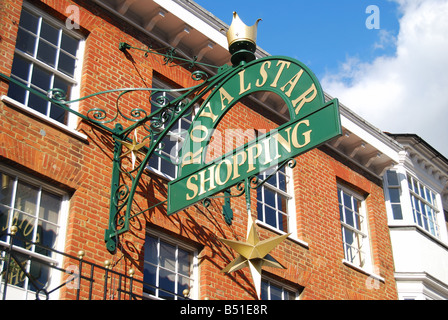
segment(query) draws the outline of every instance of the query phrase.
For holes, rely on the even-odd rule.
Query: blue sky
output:
[[[381,130],[396,133],[412,133],[418,135],[448,158],[448,96],[446,92],[448,83],[448,0],[268,0],[228,0],[224,1],[210,0],[194,0],[200,5],[230,26],[234,10],[247,25],[252,25],[260,17],[263,21],[259,22],[257,44],[271,55],[285,55],[295,58],[304,63],[316,74],[324,90]],[[365,13],[368,5],[376,5],[379,10],[379,29],[366,28],[366,21],[372,13]]]
[[[258,32],[257,45],[272,55],[284,55],[296,58],[306,64],[320,79],[327,72],[334,72],[345,61],[347,56],[357,56],[365,60],[373,60],[374,56],[394,53],[394,46],[388,46],[382,49],[374,45],[380,41],[381,31],[388,30],[391,34],[396,35],[399,29],[398,18],[398,6],[395,2],[384,0],[377,1],[367,0],[315,0],[311,1],[283,0],[272,1],[264,0],[250,1],[234,0],[219,1],[213,0],[197,0],[196,2],[224,22],[230,25],[232,20],[232,12],[236,11],[242,20],[248,25],[253,25],[258,18],[262,19],[258,26]],[[372,4],[377,5],[380,11],[380,29],[367,29],[365,20],[371,15],[366,13],[366,8]]]

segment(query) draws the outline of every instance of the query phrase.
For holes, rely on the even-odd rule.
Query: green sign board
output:
[[[338,100],[334,100],[324,103],[324,95],[319,83],[313,73],[305,66],[293,59],[285,57],[268,57],[250,62],[242,68],[238,68],[225,79],[219,83],[203,104],[193,121],[183,145],[178,171],[178,178],[168,183],[168,216],[208,197],[225,190],[242,181],[263,171],[309,150],[341,134]],[[287,123],[244,145],[223,156],[206,163],[207,148],[214,130],[227,111],[237,102],[245,96],[258,91],[268,91],[278,94],[288,106],[291,120]]]

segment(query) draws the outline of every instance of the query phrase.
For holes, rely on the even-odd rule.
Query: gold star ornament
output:
[[[257,295],[260,299],[261,287],[261,275],[262,267],[265,266],[285,269],[285,267],[272,257],[269,253],[279,244],[291,234],[285,234],[260,241],[259,237],[256,231],[255,224],[249,211],[249,216],[247,238],[246,242],[223,239],[219,239],[220,241],[229,246],[237,252],[240,255],[236,258],[223,269],[222,272],[229,273],[239,270],[245,267],[249,267],[254,283]]]
[[[124,157],[131,153],[132,168],[134,169],[136,158],[136,153],[140,153],[144,154],[140,149],[145,146],[146,142],[138,143],[137,140],[137,133],[138,132],[134,131],[134,139],[131,143],[124,141],[120,141],[128,150],[121,155],[120,158]]]

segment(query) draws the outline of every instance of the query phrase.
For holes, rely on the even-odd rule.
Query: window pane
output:
[[[54,119],[55,120],[64,124],[67,124],[68,118],[68,111],[65,110],[61,107],[55,104],[51,104],[50,113],[50,118]],[[66,93],[66,97],[70,95],[70,88],[71,90],[70,84],[60,78],[55,76],[53,88],[62,90]]]
[[[30,94],[29,97],[28,106],[37,111],[45,115],[47,115],[48,107],[48,102],[44,99],[32,94]]]
[[[22,10],[20,21],[19,25],[27,30],[28,30],[34,33],[35,34],[37,34],[38,24],[39,22],[37,17],[24,10]]]
[[[355,226],[354,224],[355,229],[360,230],[361,232],[362,220],[363,219],[362,216],[357,213],[356,212],[354,216],[355,218]]]
[[[58,44],[59,34],[59,30],[58,30],[44,21],[42,21],[40,36],[44,39],[57,46]]]
[[[72,77],[74,76],[74,74],[76,59],[70,56],[63,52],[60,52],[59,58],[58,69],[60,71]]]
[[[164,173],[170,177],[174,178],[176,175],[176,166],[170,161],[164,160],[166,159],[161,158],[160,161],[161,167],[160,165],[160,170],[163,174]]]
[[[0,240],[2,241],[6,241],[7,239],[6,233],[9,231],[8,229],[9,227],[9,218],[11,215],[11,210],[10,210],[6,207],[2,205],[0,205]],[[1,234],[5,233],[4,235]]]
[[[271,184],[272,186],[277,187],[277,174],[274,174],[274,175],[270,177],[267,181],[267,183]],[[266,177],[270,175],[271,173],[272,175],[272,169],[266,172]]]
[[[270,300],[282,300],[282,288],[275,286],[271,284],[270,287]]]
[[[262,281],[261,286],[261,294],[260,296],[261,300],[267,300],[269,299],[268,292],[268,283],[266,281]]]
[[[276,196],[275,192],[267,188],[264,188],[264,202],[265,204],[275,208],[276,206],[275,198]]]
[[[153,155],[149,158],[148,162],[148,166],[155,169],[160,170],[159,167],[159,159],[160,159],[154,152]]]
[[[41,41],[39,44],[38,52],[37,54],[37,58],[43,62],[53,67],[55,67],[57,51],[57,49],[53,46],[45,42]]]
[[[412,179],[410,176],[407,176],[408,186],[410,190],[413,190]]]
[[[353,213],[353,211],[346,208],[345,211],[345,220],[344,222],[353,227],[355,227]]]
[[[277,227],[282,231],[283,231],[287,232],[288,228],[288,222],[287,215],[283,214],[279,212],[278,211],[279,224],[281,224]]]
[[[390,188],[389,191],[390,201],[393,203],[400,203],[400,193],[399,189],[395,188]]]
[[[12,74],[17,77],[21,79],[21,80],[28,81],[31,64],[31,63],[17,55],[14,56],[14,58],[11,73]]]
[[[419,189],[418,184],[416,180],[413,180],[413,187],[414,193],[415,191],[418,195]]]
[[[391,186],[397,186],[399,185],[397,172],[389,170],[388,172],[387,170],[387,177],[388,185]]]
[[[20,181],[18,183],[16,194],[15,208],[22,211],[27,212],[25,213],[35,214],[36,210],[36,206],[38,194],[39,189],[38,188]]]
[[[27,91],[23,88],[11,82],[10,81],[8,92],[8,96],[13,99],[23,104],[25,104],[26,94]]]
[[[21,254],[16,253],[15,255],[15,259],[12,261],[9,275],[8,280],[8,284],[22,288],[26,287],[25,286],[25,281],[27,277],[26,276],[21,269],[20,270],[19,264],[24,267],[26,268],[28,260],[27,257]]]
[[[41,199],[40,203],[39,218],[56,224],[58,223],[60,208],[61,210],[62,196],[55,195],[45,191],[42,191]]]
[[[348,245],[353,245],[354,243],[354,232],[348,229],[343,227],[343,231],[345,243],[350,244]]]
[[[161,290],[159,290],[159,297],[166,299],[172,299],[175,297],[169,293],[174,293],[175,287],[175,281],[176,277],[175,273],[172,272],[168,270],[160,269],[159,272],[159,286]]]
[[[285,196],[278,194],[277,195],[277,202],[278,210],[283,211],[281,212],[286,213],[287,211],[287,198]]]
[[[344,191],[343,196],[344,206],[349,209],[353,209],[351,200],[351,196],[347,194]]]
[[[144,292],[150,294],[154,295],[156,294],[155,290],[157,277],[157,267],[152,265],[148,264],[145,263],[144,268]],[[145,250],[145,254],[146,256],[146,252]]]
[[[34,65],[32,78],[31,82],[33,84],[41,89],[46,92],[51,88],[51,81],[52,77],[51,73],[35,65]]]
[[[65,110],[59,106],[55,104],[51,104],[50,113],[50,118],[51,118],[63,124],[67,124],[68,122],[68,111]]]
[[[278,182],[279,185],[278,186],[279,189],[286,192],[286,186],[287,178],[285,174],[281,172],[279,172],[278,177],[279,181]]]
[[[187,277],[179,276],[179,279],[177,287],[177,294],[183,297],[183,291],[186,289],[190,290],[191,286],[190,279]]]
[[[30,290],[34,292],[43,287],[47,287],[46,283],[47,284],[50,278],[50,274],[51,270],[49,266],[45,264],[35,260],[30,261],[31,265],[30,266],[30,273],[33,279],[35,279],[37,284],[38,284],[39,288],[37,288],[33,285],[31,281],[29,281],[28,288]]]
[[[175,252],[176,248],[168,243],[162,242],[160,244],[160,264],[161,266],[170,270],[175,271]]]
[[[433,204],[432,201],[431,192],[430,190],[426,188],[425,198],[429,203]]]
[[[186,276],[190,276],[190,269],[192,262],[190,253],[181,249],[178,249],[178,260],[179,268],[178,272]]]
[[[157,243],[157,238],[152,237],[147,235],[144,247],[144,260],[153,264],[157,264],[158,262]]]
[[[177,138],[176,138],[173,136],[167,136],[162,139],[163,149],[163,151],[168,155],[176,157],[177,153],[176,147],[177,143]]]
[[[392,204],[392,206],[393,216],[395,220],[402,220],[403,218],[402,214],[401,205],[399,204]]]
[[[12,225],[15,225],[19,228],[17,234],[21,236],[16,238],[15,246],[16,245],[27,249],[31,249],[30,243],[21,241],[21,237],[22,238],[28,241],[34,241],[33,236],[34,236],[34,232],[36,219],[31,216],[17,210],[14,210]]]
[[[361,205],[361,201],[360,201],[357,199],[353,197],[353,210],[357,213],[361,212],[360,211]]]
[[[17,35],[16,48],[32,56],[34,56],[35,47],[36,41],[36,36],[33,35],[19,28]]]
[[[424,186],[421,184],[419,184],[420,196],[423,198],[425,198],[425,193]]]
[[[56,241],[58,234],[59,228],[53,224],[52,224],[45,222],[40,222],[38,228],[36,237],[35,242],[36,242],[50,248],[55,248],[56,242]],[[36,252],[44,255],[51,256],[51,252],[47,250],[41,249],[40,247],[36,247]]]
[[[277,214],[275,210],[268,206],[266,206],[264,207],[265,213],[265,220],[264,222],[276,228],[278,227],[277,222]]]
[[[75,39],[63,33],[62,35],[61,44],[61,48],[70,54],[74,56],[76,56],[76,55],[78,48],[78,40]]]

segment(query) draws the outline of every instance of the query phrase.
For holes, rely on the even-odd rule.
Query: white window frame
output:
[[[190,278],[193,282],[193,286],[189,288],[189,294],[188,298],[193,300],[198,299],[199,293],[199,283],[198,252],[197,248],[189,245],[179,240],[176,240],[166,234],[162,232],[151,229],[152,230],[147,230],[146,235],[157,238],[157,247],[158,259],[157,266],[144,260],[144,264],[150,264],[156,267],[157,271],[155,287],[159,287],[159,272],[161,267],[160,264],[160,243],[164,242],[171,245],[176,247],[176,282],[177,284],[178,270],[177,271],[178,262],[177,258],[178,249],[183,249],[181,250],[187,251],[192,254],[192,266],[191,264],[192,272]],[[147,293],[143,293],[144,296],[149,299],[162,300],[164,298],[160,298],[158,293],[159,289],[155,289],[156,291],[155,295]],[[174,292],[178,295],[182,296],[182,292]],[[142,280],[145,282],[145,279]]]
[[[408,186],[411,207],[413,220],[414,224],[415,224],[437,239],[441,239],[441,232],[439,222],[439,217],[441,213],[439,208],[438,193],[433,190],[420,180],[411,174],[407,172],[406,179]],[[431,208],[433,212],[433,219],[426,219],[427,227],[425,227],[425,217],[422,211],[421,205]],[[423,196],[418,192],[414,191],[414,184],[417,184],[417,188],[422,189],[425,195]],[[426,196],[429,191],[431,199],[430,200],[426,199]],[[431,231],[430,222],[432,222],[434,228],[433,232]],[[410,184],[412,184],[412,189],[410,185]],[[421,223],[418,223],[420,219]],[[416,214],[416,210],[418,211]]]
[[[293,170],[287,164],[284,168],[286,172],[276,171],[277,178],[276,179],[277,183],[276,187],[267,181],[259,187],[261,192],[257,196],[257,217],[261,214],[261,219],[257,218],[257,224],[283,234],[287,233],[291,233],[290,237],[297,240],[297,232],[295,211],[294,190]],[[278,207],[278,197],[275,198],[275,208],[266,203],[264,198],[266,189],[286,198],[287,203],[286,206],[286,212],[279,212]],[[269,206],[271,209],[276,211],[276,227],[266,222],[265,210],[265,206]],[[287,230],[282,230],[278,227],[280,222],[278,219],[282,214],[286,215]],[[259,179],[263,180],[271,174],[276,169],[269,169],[259,174]],[[282,190],[279,185],[278,175],[283,175],[285,176],[286,183],[285,184],[286,190]],[[308,244],[302,243],[306,246]]]
[[[300,291],[298,289],[281,282],[273,279],[263,274],[262,277],[262,285],[263,287],[263,282],[267,284],[268,294],[268,300],[271,300],[271,287],[274,286],[281,289],[282,291],[282,299],[280,300],[285,300],[285,291],[292,295],[292,299],[286,299],[289,300],[299,300],[300,295]]]
[[[77,100],[80,96],[80,84],[83,58],[85,42],[85,38],[81,34],[75,30],[67,29],[64,23],[56,19],[40,9],[35,7],[27,2],[24,1],[22,11],[26,10],[39,17],[40,21],[43,20],[49,24],[61,30],[66,34],[78,40],[78,50],[76,56],[75,72],[73,78],[69,76],[40,60],[35,57],[38,46],[36,44],[33,56],[16,48],[14,54],[28,61],[34,66],[35,65],[54,75],[59,77],[72,84],[70,95],[67,99],[72,100]],[[5,102],[29,114],[82,139],[87,140],[86,135],[76,131],[78,117],[72,113],[68,112],[67,124],[64,124],[51,118],[47,115],[35,110],[28,106],[3,94],[0,99]],[[79,103],[75,102],[70,105],[73,110],[77,111],[79,107]],[[24,79],[28,86],[31,79]],[[27,97],[32,93],[26,92]],[[37,38],[36,43],[38,43]]]
[[[389,221],[393,221],[399,223],[404,221],[406,217],[403,204],[403,192],[401,183],[402,179],[402,174],[396,170],[390,169],[392,170],[388,170],[384,176],[384,184],[385,198],[389,216],[390,217]],[[392,202],[391,190],[397,190],[399,195],[398,202]],[[401,220],[395,216],[394,207],[399,206],[401,211]],[[397,184],[392,184],[389,180],[389,174],[395,174],[397,179]]]
[[[359,223],[359,229],[347,223],[346,214],[346,209],[343,210],[343,219],[340,217],[341,226],[342,246],[344,254],[343,263],[368,273],[372,273],[373,269],[370,246],[370,240],[368,226],[367,207],[366,209],[365,197],[343,185],[338,183],[337,188],[338,194],[342,200],[345,192],[350,198],[352,208],[354,208],[353,201],[355,199],[360,202],[360,208],[358,214],[362,220]],[[350,232],[354,232],[358,237],[358,239],[362,239],[362,243],[355,247],[351,244],[346,242],[346,238],[343,230],[346,229]],[[359,252],[356,259],[356,260],[347,256],[347,246],[353,247],[356,250],[364,255],[364,260],[359,258]],[[341,204],[338,199],[338,206],[345,205],[345,201]],[[339,212],[341,215],[341,211],[339,208]],[[355,215],[353,218],[355,222]]]
[[[54,249],[63,253],[65,246],[67,221],[69,206],[69,198],[67,193],[53,186],[38,179],[22,173],[14,169],[0,163],[0,170],[5,173],[14,178],[13,202],[14,200],[18,180],[22,181],[39,188],[40,190],[44,190],[62,197],[61,206],[58,221],[58,235]],[[55,266],[62,266],[63,255],[54,255],[50,257],[34,252],[34,245],[30,250],[16,245],[14,248],[19,252],[47,264],[51,263]],[[26,282],[24,288],[8,285],[7,295],[15,299],[29,299],[34,300],[36,297],[36,292],[28,290],[28,279],[26,278]],[[58,286],[61,280],[62,276],[61,272],[51,267],[49,279],[47,284],[51,290]],[[59,289],[48,296],[49,299],[58,299],[59,295]],[[0,240],[0,245],[4,247],[9,245],[9,236],[5,242]],[[35,220],[36,226],[33,228],[37,230],[37,225],[40,219],[37,211]],[[12,219],[8,216],[8,231],[11,230]],[[28,260],[27,265],[27,270],[31,266]],[[36,204],[36,210],[39,210],[39,204]],[[0,290],[3,291],[3,283]],[[41,297],[45,299],[46,297]]]

